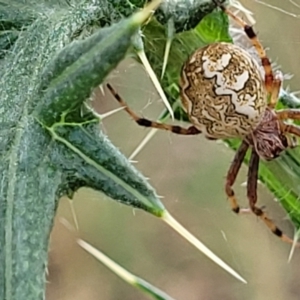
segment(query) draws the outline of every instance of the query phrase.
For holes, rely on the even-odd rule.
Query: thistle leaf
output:
[[[131,44],[131,37],[161,1],[153,1],[151,5],[131,17],[104,29],[99,29],[91,36],[77,41],[73,41],[86,26],[100,17],[103,12],[101,5],[91,6],[87,3],[77,7],[62,7],[58,10],[44,6],[45,13],[36,14],[29,25],[18,33],[18,37],[7,51],[2,52],[4,57],[1,62],[1,129],[0,133],[1,147],[0,258],[0,298],[8,300],[13,299],[44,299],[45,270],[48,248],[48,240],[59,196],[66,195],[71,196],[79,187],[88,186],[104,192],[118,201],[139,207],[158,215],[163,210],[163,206],[143,176],[134,169],[125,158],[99,131],[99,121],[91,112],[83,112],[82,107],[91,92],[119,62],[125,55]],[[0,14],[3,24],[12,7],[3,5]],[[8,49],[3,42],[0,49]],[[6,19],[7,28],[9,23]]]

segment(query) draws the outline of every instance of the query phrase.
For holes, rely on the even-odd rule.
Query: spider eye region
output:
[[[257,62],[243,49],[235,45],[227,43],[214,43],[195,51],[186,62],[182,68],[180,85],[181,89],[181,99],[184,107],[188,114],[191,123],[208,137],[216,138],[244,137],[257,127],[262,117],[267,106],[267,99],[262,76]]]

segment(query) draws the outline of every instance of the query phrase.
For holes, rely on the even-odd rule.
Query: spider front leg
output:
[[[229,10],[221,3],[217,0],[213,0],[214,3],[219,7],[229,16],[240,26],[244,29],[244,31],[249,39],[251,40],[252,44],[255,48],[260,58],[262,66],[263,66],[265,73],[265,87],[267,91],[268,95],[272,96],[273,90],[273,85],[274,77],[270,61],[266,54],[266,53],[251,25],[249,25],[240,18],[234,14]]]
[[[298,146],[298,141],[296,137],[296,136],[300,137],[300,127],[294,124],[289,124],[281,123],[281,129],[284,133],[288,133],[294,135],[291,137],[286,135],[287,139],[288,137],[288,142],[289,148],[294,148]]]
[[[258,175],[259,161],[259,157],[255,150],[252,150],[250,159],[248,172],[247,189],[247,195],[249,202],[250,207],[253,213],[261,219],[272,232],[274,234],[279,237],[282,241],[292,244],[293,244],[293,240],[291,239],[287,236],[282,233],[282,232],[266,214],[262,209],[256,206],[257,198],[257,185]]]
[[[249,144],[245,141],[243,140],[239,148],[236,153],[234,158],[227,173],[226,179],[225,190],[233,212],[238,213],[240,212],[240,208],[237,202],[234,191],[232,187],[236,180],[236,178],[243,162],[243,160],[249,147]]]
[[[300,137],[300,126],[295,124],[286,124],[282,121],[280,121],[280,129],[282,133],[284,133],[287,139],[289,148],[294,148],[298,146],[298,141],[296,137]],[[288,118],[296,120],[300,120],[300,111],[296,110],[290,110],[289,109],[285,110],[279,111],[279,119],[284,119]]]
[[[276,116],[277,114],[278,119],[283,120],[289,119],[296,120],[300,120],[300,109],[284,109],[276,111]]]
[[[274,109],[278,101],[280,90],[282,83],[283,79],[283,75],[281,71],[276,71],[274,77],[272,85],[272,90],[269,101],[268,106],[269,108]]]
[[[121,97],[113,88],[110,84],[107,84],[107,87],[110,91],[114,97],[120,104],[120,105],[124,107],[125,111],[129,114],[138,125],[146,127],[150,127],[170,131],[177,134],[184,135],[194,135],[199,134],[202,132],[193,126],[187,127],[189,128],[184,128],[180,126],[165,124],[139,117],[134,111],[129,108],[127,104]]]
[[[292,135],[300,137],[300,126],[295,124],[287,124],[282,121],[287,119],[296,120],[300,120],[300,109],[283,109],[276,112],[277,117],[280,121],[280,127],[282,132],[292,134]],[[294,136],[294,140],[291,141],[291,148],[298,146],[298,143],[296,138]]]

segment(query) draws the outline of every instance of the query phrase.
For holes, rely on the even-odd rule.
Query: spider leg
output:
[[[252,27],[245,22],[240,18],[235,15],[230,11],[222,4],[217,0],[213,0],[214,3],[218,6],[238,24],[244,29],[244,31],[248,37],[251,41],[257,52],[261,60],[261,63],[264,69],[265,73],[265,87],[269,95],[272,95],[274,77],[270,61],[266,54],[266,53],[262,45],[258,39]]]
[[[282,232],[266,214],[261,208],[259,208],[255,205],[257,201],[257,185],[258,175],[259,161],[259,157],[257,153],[253,150],[252,150],[250,159],[248,172],[247,189],[247,196],[249,200],[249,204],[251,209],[255,215],[261,219],[272,232],[274,234],[279,237],[282,241],[287,242],[293,244],[293,240],[291,239],[287,236],[282,233]]]
[[[150,127],[170,131],[177,134],[186,135],[194,135],[199,134],[202,132],[193,126],[187,127],[189,128],[184,128],[180,126],[171,125],[149,120],[144,118],[139,117],[134,111],[129,108],[127,104],[121,97],[114,89],[110,84],[107,84],[107,87],[110,91],[114,97],[120,104],[120,105],[124,107],[125,111],[129,114],[138,125],[146,127]]]
[[[274,109],[278,101],[279,95],[280,90],[283,79],[283,75],[281,71],[276,71],[274,77],[273,81],[272,90],[269,101],[268,106],[269,107],[272,109]]]
[[[227,173],[226,179],[225,190],[233,212],[238,213],[240,212],[240,208],[237,202],[234,191],[232,187],[235,181],[241,166],[243,162],[243,160],[249,147],[249,144],[245,141],[243,140],[240,146],[235,155],[233,160]]]
[[[284,109],[276,111],[276,116],[277,114],[278,119],[283,120],[289,119],[296,120],[300,120],[300,109]]]
[[[290,148],[294,148],[298,146],[298,141],[296,137],[296,136],[300,137],[300,126],[295,124],[287,124],[282,121],[282,120],[289,119],[296,120],[300,120],[300,110],[298,109],[282,109],[284,110],[275,111],[277,117],[280,121],[280,129],[283,133],[287,133],[292,135],[294,136],[285,135],[287,139],[289,149]]]
[[[285,124],[285,123],[281,121],[280,124],[280,128],[283,133],[287,133],[292,134],[296,136],[300,137],[300,126],[295,124]]]

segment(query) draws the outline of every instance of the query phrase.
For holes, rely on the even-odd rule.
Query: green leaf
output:
[[[98,119],[92,119],[83,123],[56,123],[51,127],[47,127],[53,138],[57,143],[53,143],[53,148],[50,150],[51,160],[56,167],[59,168],[64,176],[64,181],[59,195],[68,195],[72,198],[72,193],[82,186],[89,187],[103,192],[110,197],[128,205],[143,209],[155,215],[160,216],[165,209],[161,202],[158,199],[155,192],[140,173],[134,169],[127,159],[121,154],[99,130]]]
[[[92,5],[88,3],[66,9],[50,10],[40,14],[24,31],[18,33],[18,37],[1,62],[2,71],[1,82],[1,124],[0,139],[1,150],[0,239],[0,298],[8,300],[15,299],[44,299],[45,267],[47,263],[48,241],[59,196],[66,195],[71,196],[80,186],[88,186],[104,192],[113,198],[124,203],[145,209],[159,216],[164,209],[153,190],[142,175],[134,169],[126,159],[99,131],[99,121],[91,112],[83,112],[82,106],[93,90],[118,63],[125,55],[131,44],[131,38],[159,2],[154,0],[148,8],[110,27],[96,31],[92,36],[80,41],[72,42],[74,37],[103,13],[101,5]],[[12,7],[0,5],[0,16],[6,16]]]

